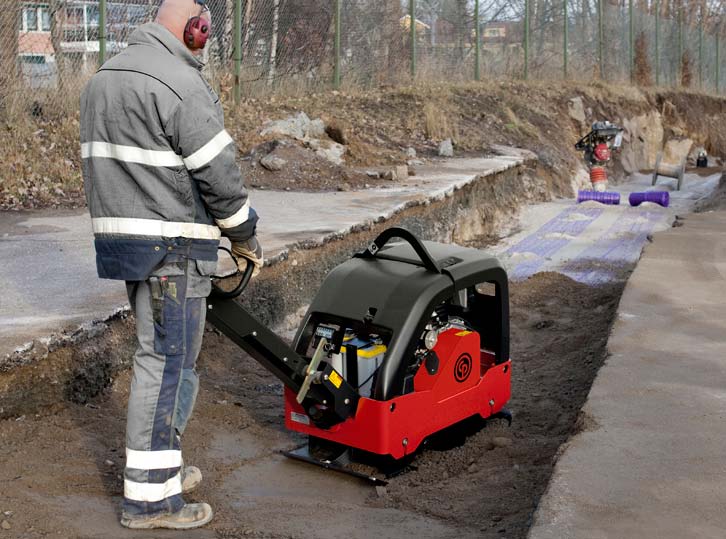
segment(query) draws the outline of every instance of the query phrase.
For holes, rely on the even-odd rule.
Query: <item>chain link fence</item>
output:
[[[520,78],[538,80],[602,80],[619,83],[696,88],[719,94],[726,88],[723,46],[724,2],[711,0],[329,0],[208,0],[213,22],[213,37],[203,54],[206,74],[226,99],[313,91],[328,87],[355,88],[428,81],[463,81],[477,79]],[[0,114],[38,102],[50,107],[73,110],[83,85],[100,63],[127,47],[131,33],[141,25],[154,20],[160,0],[5,0],[0,20]]]

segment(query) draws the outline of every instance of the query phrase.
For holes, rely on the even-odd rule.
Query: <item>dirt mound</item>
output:
[[[364,173],[336,164],[318,155],[314,151],[295,141],[289,140],[274,140],[259,145],[242,158],[241,169],[247,185],[252,188],[295,191],[328,191],[362,189],[374,186],[386,187],[392,183],[376,177],[370,177]]]
[[[305,112],[311,118],[322,119],[329,139],[345,144],[345,167],[358,168],[401,165],[408,160],[407,149],[412,146],[423,159],[437,156],[440,141],[453,139],[456,156],[481,155],[494,145],[511,145],[532,150],[558,183],[562,194],[571,194],[570,179],[582,159],[573,147],[574,142],[587,132],[588,123],[594,120],[609,119],[616,121],[639,117],[657,117],[666,138],[689,138],[702,145],[714,156],[726,155],[726,121],[724,99],[697,93],[610,86],[598,83],[586,85],[573,83],[526,83],[515,81],[439,85],[351,92],[328,92],[299,96],[244,100],[236,107],[226,104],[227,128],[237,143],[242,156],[271,139],[262,133],[262,125]],[[5,172],[0,188],[0,209],[83,205],[83,197],[78,146],[78,116],[50,112],[46,107],[43,114],[0,123],[12,134],[0,159],[0,169]],[[376,184],[347,169],[332,169],[304,159],[297,170],[273,175],[255,170],[241,162],[250,177],[249,182],[267,188],[334,189],[340,181],[354,187]],[[576,96],[583,105],[577,120],[570,115],[570,102]],[[623,170],[615,166],[613,179]]]

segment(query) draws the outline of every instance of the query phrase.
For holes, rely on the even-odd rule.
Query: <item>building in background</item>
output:
[[[520,21],[494,21],[483,24],[482,32],[482,41],[484,45],[509,44],[518,44],[522,38],[522,29],[523,23]]]
[[[60,6],[55,14],[51,13],[51,2],[23,2],[18,38],[18,54],[23,74],[32,88],[55,86],[59,54],[68,68],[85,73],[96,68],[100,49],[99,36],[99,0],[61,0],[55,3]],[[127,46],[128,36],[135,28],[152,18],[156,9],[156,2],[151,3],[147,0],[125,0],[121,2],[107,2],[107,51],[110,56]]]

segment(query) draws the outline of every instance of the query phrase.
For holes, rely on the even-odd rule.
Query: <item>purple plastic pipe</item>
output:
[[[650,202],[658,204],[664,207],[669,207],[669,193],[666,191],[649,191],[647,192],[635,192],[630,194],[629,201],[631,206],[637,206],[644,202]]]
[[[620,205],[620,193],[616,192],[607,192],[585,191],[579,190],[578,195],[577,202],[580,203],[588,201],[594,201],[605,204],[612,205]]]

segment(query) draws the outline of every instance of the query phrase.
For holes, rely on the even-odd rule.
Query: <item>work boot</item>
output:
[[[198,487],[202,480],[202,474],[199,468],[194,466],[186,466],[182,468],[182,493],[188,493]]]
[[[133,529],[155,529],[160,528],[182,530],[197,528],[205,525],[211,521],[213,517],[213,512],[211,506],[206,503],[188,503],[182,509],[175,513],[171,514],[165,514],[148,517],[133,517],[123,514],[120,522],[122,526]]]

